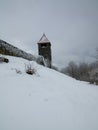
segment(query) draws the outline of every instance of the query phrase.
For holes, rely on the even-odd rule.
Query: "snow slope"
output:
[[[25,73],[25,64],[29,64],[30,63],[26,60],[19,58],[12,57],[8,57],[10,61],[8,64],[4,63],[0,63],[0,130],[98,130],[98,86],[92,85],[88,84],[90,83],[82,82],[78,81],[62,74],[53,70],[44,67],[39,65],[34,62],[29,62],[36,68],[37,72],[35,75],[29,75]],[[16,69],[20,70],[23,73],[21,74],[16,73]]]

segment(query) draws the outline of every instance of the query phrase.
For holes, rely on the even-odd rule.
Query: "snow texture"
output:
[[[25,73],[25,64],[28,64],[28,61],[24,59],[20,58],[7,56],[8,57],[5,57],[9,59],[9,63],[0,63],[0,130],[98,130],[98,86],[93,85],[89,85],[91,84],[85,82],[81,82],[48,68],[39,65],[35,62],[30,62],[34,68],[36,68],[37,72],[33,75],[29,75]],[[18,74],[16,70],[22,71]]]

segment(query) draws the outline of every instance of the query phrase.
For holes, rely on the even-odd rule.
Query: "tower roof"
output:
[[[50,43],[50,42],[44,33],[43,35],[39,41],[38,43]]]

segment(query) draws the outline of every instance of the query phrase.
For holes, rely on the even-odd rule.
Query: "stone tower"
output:
[[[44,57],[44,61],[45,65],[46,66],[50,68],[51,68],[51,59],[52,61],[51,54],[51,44],[49,40],[47,38],[45,34],[43,34],[43,35],[39,41],[38,44],[38,51],[39,55],[43,56]]]

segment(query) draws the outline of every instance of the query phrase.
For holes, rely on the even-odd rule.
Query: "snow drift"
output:
[[[34,62],[30,62],[32,65],[36,70],[36,74],[32,75],[29,75],[25,73],[25,65],[23,64],[28,64],[28,61],[24,59],[13,57],[7,56],[10,62],[8,63],[1,63],[0,66],[0,130],[98,130],[98,86],[90,85],[89,83],[83,82],[78,81],[62,74],[51,69],[41,66]],[[16,73],[16,69],[21,71],[21,74]]]

